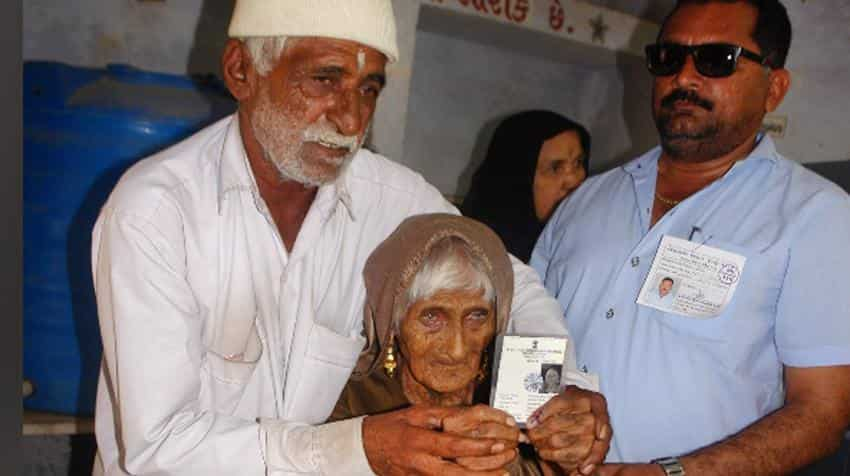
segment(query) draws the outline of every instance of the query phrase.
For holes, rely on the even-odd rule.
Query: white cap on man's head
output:
[[[304,37],[322,37],[353,41],[374,48],[387,56],[390,63],[398,60],[398,52],[395,21],[391,0],[237,0],[228,33],[230,37],[252,37],[275,36]]]

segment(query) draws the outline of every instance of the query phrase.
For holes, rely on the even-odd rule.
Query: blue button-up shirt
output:
[[[736,163],[725,176],[678,204],[650,228],[660,148],[655,149],[628,164],[591,179],[562,204],[542,234],[530,260],[564,308],[567,325],[577,347],[578,366],[600,375],[602,391],[608,400],[614,434],[608,460],[634,462],[689,452],[735,433],[784,404],[783,366],[807,367],[850,363],[850,286],[846,277],[850,269],[850,197],[836,186],[777,154],[772,139],[765,137],[747,159]],[[635,304],[663,235],[685,238],[747,257],[737,290],[725,310],[715,319],[694,319]]]

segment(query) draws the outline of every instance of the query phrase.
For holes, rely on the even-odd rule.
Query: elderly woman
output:
[[[440,406],[472,405],[476,387],[483,381],[487,371],[487,350],[496,334],[506,329],[513,291],[513,274],[507,253],[499,238],[483,224],[461,216],[437,214],[409,218],[371,254],[364,269],[367,297],[364,313],[364,324],[369,344],[339,400],[332,416],[332,420],[379,413],[417,404]],[[468,435],[485,435],[506,440],[506,449],[513,451],[521,437],[511,418],[508,425],[482,424],[481,428],[456,428]],[[512,474],[543,474],[550,470],[533,458],[523,458],[512,462],[508,468]],[[443,424],[444,431],[453,431],[452,426]]]

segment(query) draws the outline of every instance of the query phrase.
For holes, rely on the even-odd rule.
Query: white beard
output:
[[[267,90],[263,88],[259,93],[258,103],[251,116],[252,127],[255,137],[262,147],[265,159],[275,166],[283,180],[294,181],[309,187],[317,187],[331,182],[341,175],[361,147],[371,125],[371,121],[362,137],[342,135],[338,133],[335,126],[323,116],[313,123],[305,125],[299,124],[273,106]],[[328,159],[333,168],[333,173],[310,169],[301,156],[304,142],[313,142],[327,147],[346,148],[348,153],[338,158]]]

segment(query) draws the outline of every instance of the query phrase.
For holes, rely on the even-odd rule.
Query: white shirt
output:
[[[361,334],[365,292],[361,272],[370,252],[408,216],[430,212],[458,212],[416,172],[362,149],[335,183],[320,187],[290,253],[286,250],[250,171],[235,115],[206,128],[185,141],[136,164],[119,182],[100,214],[93,235],[93,270],[104,351],[96,409],[96,432],[99,451],[94,474],[244,475],[283,474],[371,474],[361,443],[361,418],[324,425],[365,342]],[[510,332],[566,335],[559,304],[547,294],[533,270],[515,260],[516,289]]]

